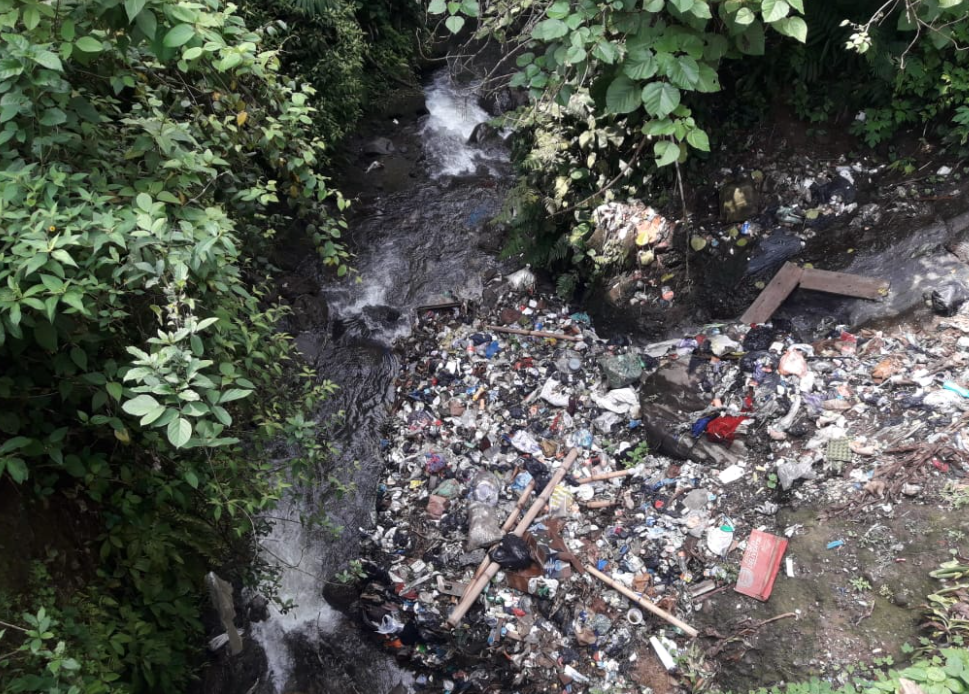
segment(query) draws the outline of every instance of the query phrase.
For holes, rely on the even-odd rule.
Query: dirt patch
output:
[[[872,665],[873,660],[890,656],[901,662],[903,643],[915,644],[919,636],[919,606],[938,584],[927,574],[950,556],[950,550],[966,551],[969,522],[962,513],[907,501],[885,510],[882,506],[848,520],[819,520],[816,509],[784,510],[777,515],[778,530],[793,529],[786,557],[793,561],[793,579],[782,568],[769,601],[762,603],[728,590],[704,601],[695,619],[698,628],[727,636],[746,619],[758,622],[792,611],[798,616],[770,623],[720,652],[718,684],[725,691],[745,691],[784,682],[805,681],[812,677],[829,677],[850,666]],[[845,544],[830,550],[828,544],[840,540]]]

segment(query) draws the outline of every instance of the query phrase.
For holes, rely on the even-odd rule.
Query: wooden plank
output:
[[[796,287],[800,281],[803,269],[787,261],[770,282],[742,316],[739,322],[749,324],[766,322]]]
[[[832,293],[867,299],[880,299],[888,287],[888,283],[884,280],[837,272],[814,269],[803,269],[800,282],[801,288]]]

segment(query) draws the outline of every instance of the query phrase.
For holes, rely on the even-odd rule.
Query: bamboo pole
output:
[[[557,339],[569,341],[581,341],[585,338],[581,336],[569,335],[562,333],[555,333],[542,331],[528,330],[490,325],[486,325],[485,329],[491,331],[502,333],[506,333],[518,335]]]
[[[512,532],[520,538],[544,508],[556,487],[566,475],[578,456],[578,449],[573,448],[556,471],[545,488]],[[447,621],[452,628],[458,624],[484,589],[500,568],[498,564],[488,559],[487,566],[480,576],[470,584],[461,600],[451,613]]]
[[[594,500],[583,503],[583,507],[590,509],[596,509],[607,508],[615,505],[618,503],[614,500]]]
[[[576,480],[576,485],[606,480],[633,475],[637,471],[634,469],[626,469],[628,470],[614,471],[590,476],[582,479]]]
[[[535,483],[532,479],[528,484],[516,503],[515,507],[501,527],[502,532],[507,532],[517,522],[526,502],[534,490]],[[486,553],[485,557],[479,565],[474,574],[471,582],[469,586],[476,580],[487,567],[490,560]]]
[[[698,636],[697,630],[674,616],[658,607],[651,602],[641,597],[621,584],[618,583],[592,566],[586,565],[587,571],[607,585],[616,590],[638,605],[671,624],[679,628],[687,634],[694,638]]]

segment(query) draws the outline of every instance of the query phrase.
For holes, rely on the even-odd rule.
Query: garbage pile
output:
[[[945,317],[934,334],[892,333],[822,325],[806,336],[789,323],[711,326],[682,339],[642,346],[598,338],[588,316],[534,290],[534,280],[525,269],[492,290],[494,300],[473,310],[425,310],[401,349],[405,356],[392,420],[383,443],[386,469],[370,551],[371,571],[361,597],[363,618],[386,647],[419,673],[417,685],[432,691],[481,691],[499,684],[503,691],[639,691],[648,684],[644,659],[671,671],[694,634],[689,617],[705,597],[729,588],[766,601],[788,542],[769,533],[792,536],[797,529],[775,527],[779,505],[812,502],[855,511],[925,494],[927,486],[965,475],[967,457],[960,429],[969,406],[965,372],[969,347],[969,317]]]

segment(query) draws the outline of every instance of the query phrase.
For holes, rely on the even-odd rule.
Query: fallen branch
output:
[[[578,456],[578,449],[573,448],[553,475],[541,494],[515,528],[512,534],[521,537],[544,508],[556,487],[566,475]],[[449,616],[447,623],[453,628],[461,621],[471,606],[500,568],[497,563],[488,558],[486,567],[479,577],[470,584],[465,594]]]
[[[599,481],[607,480],[631,475],[635,473],[635,469],[627,469],[629,470],[614,471],[590,476],[582,479],[576,480],[576,485],[579,485]]]
[[[638,605],[669,623],[679,628],[691,637],[695,638],[698,634],[697,630],[676,617],[658,607],[651,602],[641,597],[629,589],[613,580],[590,565],[586,565],[586,570],[591,574],[607,585],[616,590]]]
[[[488,325],[484,327],[488,330],[501,333],[506,333],[518,335],[556,339],[571,341],[581,341],[585,338],[581,336],[569,335],[561,333],[554,333],[542,331],[528,330],[498,326]]]

